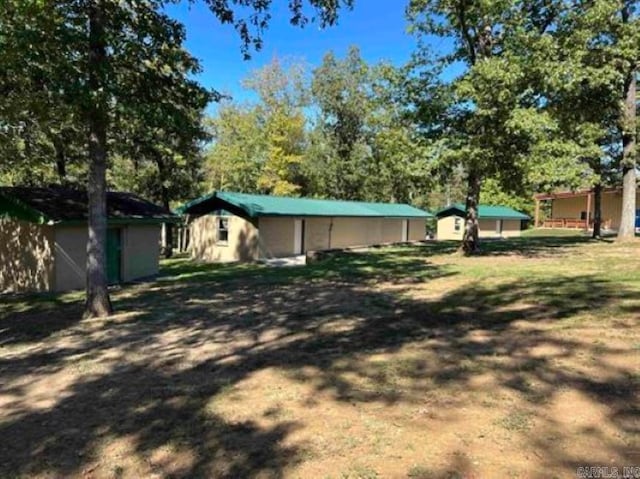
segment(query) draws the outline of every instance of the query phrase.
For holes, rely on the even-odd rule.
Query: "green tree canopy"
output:
[[[412,28],[420,39],[432,35],[454,40],[452,50],[441,54],[434,54],[423,47],[416,55],[416,76],[429,82],[424,88],[439,88],[445,107],[435,115],[422,115],[423,130],[436,133],[439,146],[438,162],[445,168],[461,164],[467,176],[467,217],[462,249],[468,253],[477,249],[478,239],[477,207],[484,179],[490,178],[498,182],[503,190],[517,194],[564,185],[590,184],[593,180],[593,171],[582,159],[594,155],[593,130],[583,129],[581,136],[567,135],[567,124],[561,121],[552,107],[557,94],[547,76],[553,71],[558,79],[561,74],[554,56],[558,19],[561,14],[561,2],[506,0],[483,2],[461,2],[450,0],[412,0],[407,11]],[[450,65],[463,65],[463,72],[445,85],[434,80],[437,74]],[[415,112],[434,111],[418,106]],[[421,73],[425,68],[431,75]]]
[[[4,100],[0,100],[2,130],[11,132],[4,141],[13,149],[26,131],[38,131],[32,137],[43,137],[62,128],[56,121],[74,125],[70,130],[83,132],[89,203],[89,239],[87,251],[87,316],[103,316],[111,312],[106,280],[106,174],[109,160],[116,151],[110,139],[132,138],[117,127],[126,125],[137,138],[130,142],[151,156],[163,153],[165,160],[175,152],[185,150],[183,133],[159,146],[140,148],[143,143],[156,140],[164,134],[172,134],[171,126],[160,117],[168,113],[175,119],[182,109],[193,110],[188,96],[200,89],[188,76],[198,68],[197,61],[183,49],[184,27],[163,12],[168,0],[135,1],[95,0],[72,1],[10,0],[0,6],[0,67]],[[252,48],[260,48],[262,33],[269,23],[271,0],[203,0],[218,21],[234,26],[241,39],[241,49],[246,57]],[[293,0],[288,4],[292,23],[302,25],[309,21],[309,7],[316,12],[319,23],[326,25],[334,23],[341,7],[351,5],[352,0]],[[44,158],[44,154],[24,156],[26,160]]]

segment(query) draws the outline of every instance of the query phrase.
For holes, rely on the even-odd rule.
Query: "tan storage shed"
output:
[[[15,187],[2,187],[0,191],[0,292],[47,291],[62,291],[85,288],[86,251],[88,233],[87,226],[87,192],[59,187],[41,188]],[[108,280],[112,284],[150,277],[158,274],[159,260],[159,239],[162,223],[175,222],[178,218],[163,208],[129,193],[117,192],[107,192],[108,227],[107,236],[107,268]]]
[[[520,236],[530,217],[509,207],[501,206],[479,205],[478,210],[479,238],[507,238]],[[455,204],[444,208],[435,213],[437,220],[437,240],[462,240],[465,228],[466,207],[461,204]]]
[[[224,192],[216,192],[193,201],[179,208],[177,212],[186,216],[189,225],[190,251],[193,259],[215,262],[246,261],[301,255],[313,251],[406,242],[423,240],[425,236],[425,221],[432,214],[406,204],[375,203],[283,197]]]

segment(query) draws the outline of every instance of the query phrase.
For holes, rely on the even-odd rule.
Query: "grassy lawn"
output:
[[[551,228],[531,228],[522,232],[522,237],[563,237],[584,236],[588,236],[592,233],[577,229]]]
[[[164,262],[159,281],[114,289],[113,300],[119,314],[104,320],[80,320],[82,294],[1,297],[0,306],[0,477],[183,477],[406,478],[575,477],[576,466],[640,464],[640,243],[620,244],[575,236],[485,242],[483,254],[472,258],[457,256],[454,243],[442,242],[337,255],[301,268],[270,269],[260,265],[198,265],[181,258]]]

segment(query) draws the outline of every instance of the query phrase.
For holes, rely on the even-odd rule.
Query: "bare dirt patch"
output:
[[[172,275],[150,285],[136,285],[115,292],[114,301],[121,314],[104,320],[79,321],[78,302],[39,302],[1,305],[0,394],[0,476],[113,478],[164,477],[308,477],[362,478],[515,477],[574,477],[576,466],[640,464],[640,284],[631,271],[640,271],[640,247],[593,243],[552,245],[549,255],[538,238],[536,257],[501,248],[477,259],[439,254],[435,246],[398,248],[348,255],[297,270],[193,268],[182,260],[166,265]]]

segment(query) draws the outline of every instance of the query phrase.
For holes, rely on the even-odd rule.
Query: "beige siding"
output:
[[[351,217],[260,217],[257,222],[257,228],[247,221],[235,216],[230,216],[229,244],[223,247],[215,243],[217,222],[215,216],[206,216],[195,220],[191,226],[191,256],[200,260],[217,262],[230,261],[245,261],[260,258],[282,257],[295,255],[295,220],[304,220],[304,252],[392,243],[402,241],[403,219],[394,219]],[[409,241],[424,239],[425,223],[423,219],[409,219]],[[249,253],[239,254],[239,249],[243,249]],[[247,231],[240,236],[240,231]],[[245,244],[244,249],[239,246]]]
[[[224,216],[228,221],[229,232],[227,244],[217,243],[218,231],[218,221],[221,217],[213,215],[207,215],[195,219],[190,226],[190,251],[192,258],[202,261],[215,262],[249,261],[258,258],[258,230],[252,223],[238,216]]]
[[[381,236],[378,238],[373,238],[379,240],[378,243],[392,243],[401,242],[403,237],[402,229],[403,227],[403,221],[400,219],[380,219],[381,226]]]
[[[57,226],[55,230],[55,290],[60,291],[76,289],[81,289],[85,287],[86,252],[88,235],[87,232],[87,226]]]
[[[426,221],[423,219],[411,219],[409,227],[409,241],[421,241],[425,239],[426,233]]]
[[[305,250],[314,251],[339,248],[384,244],[401,242],[403,237],[403,219],[347,217],[337,217],[333,218],[306,218]],[[423,240],[425,236],[425,221],[421,219],[406,219],[409,223],[409,241]]]
[[[602,220],[603,227],[616,230],[619,228],[622,211],[622,194],[621,190],[616,192],[606,192],[602,194],[601,206]],[[638,190],[636,198],[636,209],[640,209],[640,191]],[[593,205],[592,207],[591,217],[593,217]],[[592,200],[592,206],[594,201]]]
[[[497,219],[479,219],[479,238],[504,238],[521,236],[521,220],[502,220],[502,233],[497,232]],[[438,220],[437,225],[437,239],[442,240],[462,240],[464,231],[464,218],[457,216],[448,216]],[[455,231],[455,222],[457,217],[459,220],[460,227],[459,231]]]
[[[325,217],[310,217],[305,219],[305,249],[308,251],[319,251],[329,249],[331,248],[329,231],[332,223],[331,218]]]
[[[403,219],[379,218],[333,218],[333,227],[331,231],[331,248],[340,248],[395,243],[401,242],[403,238],[403,229],[405,224]],[[425,235],[425,222],[421,219],[406,219],[409,227],[408,241],[419,240],[423,240]]]
[[[17,292],[28,291],[47,291],[53,288],[54,279],[53,249],[54,245],[54,232],[51,226],[36,225],[32,223],[7,219],[0,219],[0,292],[5,291]]]
[[[501,233],[496,233],[496,220],[490,219],[478,219],[479,235],[481,237],[499,237]]]
[[[266,258],[291,256],[295,254],[294,249],[294,217],[262,217],[258,219],[259,237],[259,243],[260,257]]]
[[[160,225],[127,225],[121,227],[121,279],[127,281],[158,275],[159,259],[159,243]],[[55,291],[61,291],[85,288],[86,278],[86,251],[88,235],[86,226],[57,226],[55,232]]]
[[[122,277],[123,281],[130,281],[135,279],[153,276],[158,274],[160,249],[159,240],[161,228],[160,225],[142,225],[138,226],[129,226],[123,229],[122,238]]]
[[[499,238],[503,235],[499,232],[497,232],[497,220],[493,219],[478,219],[479,231],[479,238]]]
[[[463,236],[464,228],[464,219],[460,217],[454,216],[449,216],[438,219],[437,224],[437,240],[461,240]],[[455,229],[455,223],[457,217],[459,222],[459,228],[457,232]]]
[[[582,211],[586,211],[587,201],[586,195],[581,197],[554,199],[552,206],[552,218],[564,218],[579,219]],[[603,195],[603,201],[605,196]]]
[[[347,218],[342,217],[333,219],[333,227],[331,230],[331,248],[342,248],[358,246],[373,245],[382,243],[381,227],[382,220],[378,218]],[[400,230],[400,225],[397,229]]]
[[[622,208],[622,191],[602,192],[601,206],[602,222],[603,227],[618,230]],[[580,219],[581,213],[587,211],[587,195],[571,198],[560,198],[552,200],[552,219]],[[593,220],[595,205],[595,201],[592,195],[589,217]],[[640,191],[638,191],[636,199],[637,208],[640,208]]]
[[[521,220],[502,220],[501,232],[498,232],[498,220],[494,219],[479,219],[479,226],[480,230],[479,238],[504,238],[521,236]]]
[[[602,194],[601,203],[601,215],[602,224],[604,228],[617,230],[620,225],[620,220],[622,212],[622,192],[608,192]],[[591,211],[590,218],[593,218],[594,214],[594,204]],[[638,205],[638,196],[635,203]],[[592,199],[592,204],[594,203],[593,197]]]
[[[503,224],[502,237],[517,237],[521,236],[521,231],[522,222],[519,220],[503,220]]]
[[[313,251],[381,244],[387,242],[399,241],[401,237],[401,222],[397,220],[389,220],[378,218],[342,217],[327,218],[305,218],[305,251]],[[397,225],[397,231],[393,230]]]

